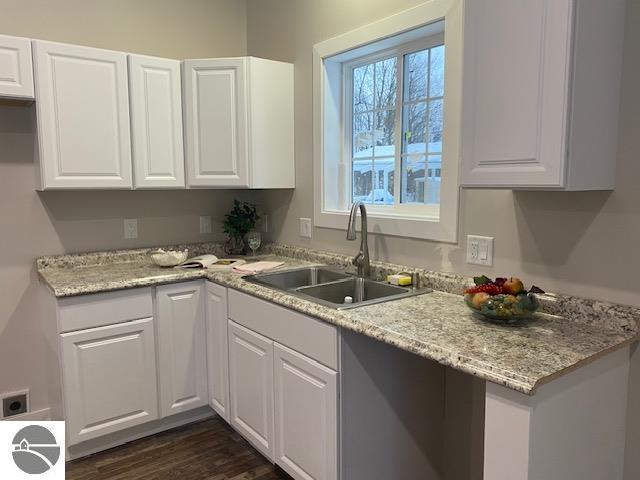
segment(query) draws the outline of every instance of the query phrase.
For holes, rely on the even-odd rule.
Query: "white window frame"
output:
[[[413,44],[418,45],[444,30],[445,60],[445,83],[441,197],[439,216],[435,217],[427,204],[399,204],[395,207],[367,204],[369,215],[369,228],[372,233],[425,239],[453,243],[457,242],[458,224],[462,54],[462,6],[460,0],[433,0],[315,45],[314,50],[314,220],[315,226],[345,230],[351,201],[351,151],[347,149],[351,142],[350,120],[346,121],[348,101],[345,96],[344,66],[369,53],[371,58],[378,54],[386,56],[391,52]]]

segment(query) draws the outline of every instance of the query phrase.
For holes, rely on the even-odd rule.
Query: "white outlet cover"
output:
[[[138,224],[137,219],[124,219],[124,239],[134,239],[138,238]]]
[[[301,218],[299,219],[300,223],[300,237],[307,238],[312,238],[312,222],[310,218]]]
[[[486,266],[493,266],[494,246],[494,237],[489,237],[473,235],[467,235],[467,263],[472,264]]]
[[[210,216],[200,216],[199,218],[200,230],[200,234],[207,234],[212,233],[212,220]]]

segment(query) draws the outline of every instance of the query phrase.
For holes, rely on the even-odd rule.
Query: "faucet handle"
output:
[[[362,262],[364,256],[362,251],[360,251],[352,260],[352,264],[355,266],[359,266],[363,263]]]

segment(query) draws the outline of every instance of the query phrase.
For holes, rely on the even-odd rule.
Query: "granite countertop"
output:
[[[519,327],[503,327],[487,323],[475,316],[463,303],[460,294],[468,280],[459,276],[419,270],[423,285],[433,288],[434,292],[390,302],[339,311],[269,288],[247,282],[236,272],[161,268],[150,264],[147,250],[140,250],[38,258],[38,272],[57,298],[205,278],[222,285],[250,294],[395,346],[437,362],[526,394],[532,395],[539,386],[600,356],[629,344],[637,339],[640,309],[563,296],[546,295],[541,300],[545,313],[539,313],[531,322]],[[345,267],[349,261],[347,256],[277,245],[267,247],[267,254],[257,258],[284,261],[284,269],[307,265],[326,264]],[[379,278],[389,271],[406,270],[410,267],[373,262],[372,270]],[[219,244],[199,244],[189,249],[194,255],[209,252],[221,255]]]

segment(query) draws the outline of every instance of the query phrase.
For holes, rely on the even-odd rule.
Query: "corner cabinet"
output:
[[[134,167],[134,185],[136,189],[163,188],[185,188],[182,113],[180,62],[175,60],[137,55],[128,55],[133,163]]]
[[[206,355],[205,312],[203,289],[203,282],[201,280],[156,287],[156,310],[157,308],[160,409],[162,417],[186,411],[208,404]]]
[[[294,188],[295,182],[294,159],[293,64],[250,57],[184,60],[183,73],[185,140],[188,185],[195,188],[220,187],[249,188]]]
[[[27,38],[16,37],[0,35],[0,98],[33,99],[34,95],[33,70],[32,63],[31,40]]]
[[[575,190],[605,190],[614,189],[625,1],[529,0],[525,2],[506,0],[465,2],[465,30],[462,132],[462,187]]]
[[[206,282],[206,305],[207,361],[209,400],[209,405],[224,419],[229,423],[229,384],[228,361],[228,331],[227,308],[227,288],[210,282]]]
[[[127,57],[126,53],[35,40],[33,44],[40,171],[40,189],[130,189],[132,185],[132,173],[127,70]]]

